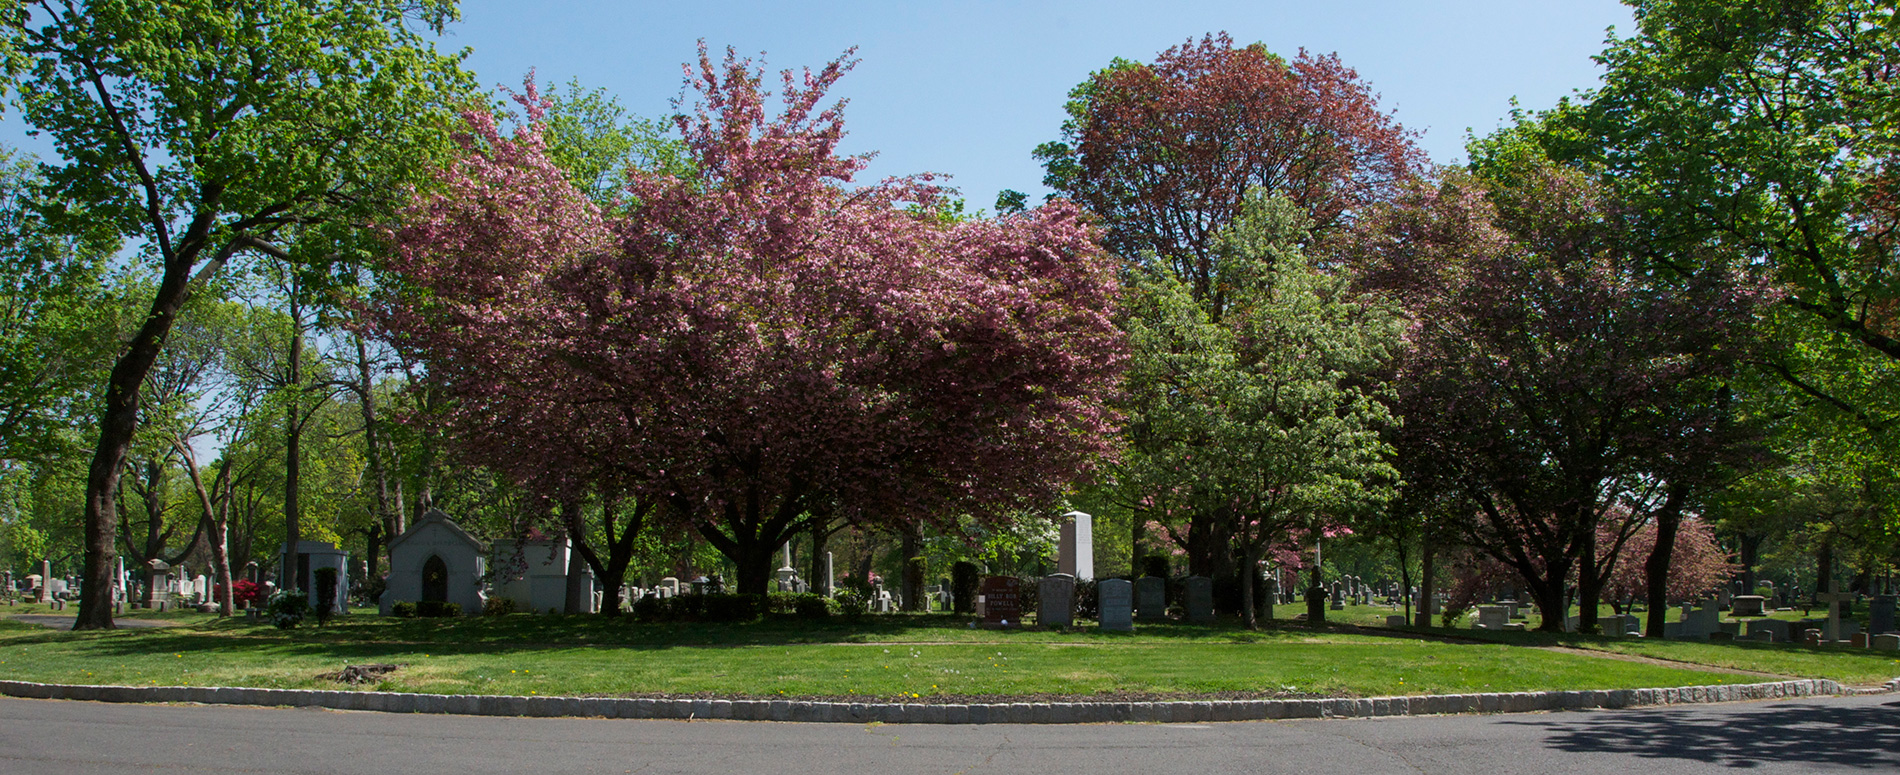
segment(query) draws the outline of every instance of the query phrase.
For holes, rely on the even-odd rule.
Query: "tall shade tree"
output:
[[[1303,210],[1315,232],[1336,232],[1369,204],[1392,198],[1401,182],[1417,173],[1424,158],[1408,136],[1379,106],[1368,85],[1334,55],[1300,54],[1289,62],[1258,43],[1236,48],[1225,32],[1168,49],[1149,64],[1118,59],[1072,90],[1061,138],[1035,150],[1047,169],[1046,184],[1103,219],[1106,247],[1127,260],[1152,252],[1202,300],[1211,300],[1217,317],[1220,310],[1214,251],[1218,233],[1238,215],[1248,191],[1257,188],[1289,200]]]
[[[69,230],[62,225],[82,225],[41,197],[42,180],[32,162],[0,148],[0,477],[29,462],[73,454],[89,403],[111,358],[125,290],[108,272],[108,259],[117,247],[116,236],[104,229]]]
[[[736,564],[739,592],[764,593],[776,550],[819,510],[892,528],[967,512],[997,519],[1022,502],[1049,503],[1106,453],[1111,417],[1103,405],[1120,374],[1123,340],[1109,317],[1116,289],[1113,267],[1075,207],[1060,203],[1000,221],[944,219],[942,192],[917,178],[850,187],[866,160],[836,155],[843,128],[839,107],[820,108],[826,92],[850,65],[841,59],[816,72],[783,73],[778,114],[768,118],[762,72],[730,53],[718,64],[703,52],[688,76],[701,97],[696,112],[676,118],[697,176],[691,180],[643,169],[630,172],[626,213],[605,216],[548,157],[539,125],[540,101],[527,94],[528,125],[504,138],[489,115],[471,114],[468,154],[442,174],[443,195],[419,201],[395,236],[398,267],[411,285],[381,306],[379,325],[455,400],[449,419],[472,453],[535,486],[575,492],[604,481],[624,493],[654,497]]]
[[[1256,569],[1270,547],[1287,542],[1296,529],[1311,529],[1346,518],[1388,496],[1396,475],[1383,458],[1388,450],[1379,433],[1392,417],[1377,392],[1364,386],[1362,378],[1388,360],[1401,341],[1397,316],[1387,303],[1355,294],[1343,278],[1322,273],[1298,247],[1306,225],[1304,214],[1286,198],[1268,198],[1258,188],[1218,241],[1222,284],[1230,289],[1229,314],[1217,322],[1192,297],[1186,284],[1163,271],[1137,272],[1127,290],[1131,356],[1126,399],[1130,442],[1117,485],[1140,513],[1164,519],[1166,505],[1182,504],[1204,518],[1191,523],[1182,543],[1239,555],[1241,569]],[[1242,605],[1248,626],[1256,625],[1254,571],[1242,574]]]
[[[1873,0],[1778,0],[1744,3],[1715,0],[1632,0],[1638,34],[1612,43],[1599,58],[1606,68],[1602,87],[1553,112],[1540,139],[1552,156],[1602,169],[1620,195],[1644,214],[1651,258],[1663,270],[1697,272],[1701,255],[1757,262],[1770,268],[1782,292],[1776,312],[1792,319],[1778,324],[1785,345],[1763,357],[1763,364],[1825,411],[1843,413],[1879,437],[1890,437],[1900,414],[1894,391],[1900,380],[1900,284],[1897,279],[1894,182],[1900,174],[1900,135],[1892,131],[1900,115],[1900,20],[1892,3]]]
[[[111,628],[116,480],[138,423],[140,386],[193,288],[244,251],[282,252],[272,243],[283,226],[371,210],[403,186],[399,175],[415,166],[442,125],[444,100],[461,92],[465,79],[453,58],[437,55],[414,27],[438,30],[455,14],[453,3],[436,0],[248,0],[223,4],[166,0],[45,0],[32,4],[29,21],[11,29],[9,43],[29,59],[20,94],[26,122],[50,136],[64,163],[48,170],[49,181],[63,194],[143,246],[138,257],[158,278],[147,315],[125,343],[104,387],[100,431],[86,486],[86,559],[78,628]]]
[[[1367,225],[1365,283],[1389,291],[1412,311],[1414,349],[1400,377],[1405,420],[1412,433],[1427,433],[1478,513],[1463,527],[1463,539],[1523,576],[1549,630],[1565,625],[1567,579],[1579,573],[1580,627],[1590,628],[1609,565],[1596,558],[1597,530],[1610,510],[1648,501],[1660,482],[1675,488],[1707,481],[1746,450],[1746,430],[1729,421],[1732,411],[1721,398],[1723,381],[1746,355],[1747,332],[1761,297],[1713,269],[1677,285],[1655,279],[1619,236],[1617,210],[1587,178],[1545,162],[1535,162],[1512,178],[1482,182],[1452,170],[1439,188],[1420,187],[1403,205],[1379,214]]]

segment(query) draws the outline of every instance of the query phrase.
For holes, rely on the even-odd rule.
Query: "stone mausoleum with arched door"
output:
[[[443,512],[432,508],[389,545],[390,565],[386,589],[379,601],[380,614],[390,615],[394,603],[438,601],[460,605],[463,615],[479,615],[484,607],[483,580],[486,570],[485,552],[481,543],[466,533]]]

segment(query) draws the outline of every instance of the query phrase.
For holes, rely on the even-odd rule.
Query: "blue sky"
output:
[[[1260,41],[1276,52],[1336,52],[1367,81],[1404,126],[1424,132],[1420,143],[1436,162],[1459,162],[1467,127],[1485,133],[1507,115],[1513,96],[1528,108],[1543,108],[1596,82],[1600,71],[1590,57],[1601,50],[1608,26],[1626,34],[1634,28],[1628,8],[1612,0],[1362,0],[1351,2],[1268,0],[1241,2],[1210,0],[1075,2],[950,1],[653,3],[604,0],[463,0],[463,19],[439,42],[447,49],[469,48],[468,64],[485,86],[517,85],[531,67],[543,84],[565,84],[571,77],[614,94],[628,109],[651,118],[667,115],[682,86],[681,65],[695,57],[697,41],[763,58],[770,70],[822,65],[855,45],[860,63],[833,92],[848,99],[846,152],[878,151],[867,176],[945,172],[973,207],[990,207],[999,189],[1016,188],[1042,198],[1041,169],[1029,154],[1038,143],[1057,138],[1068,90],[1116,56],[1150,62],[1159,51],[1211,32],[1226,31],[1240,44]],[[27,138],[15,112],[0,116],[0,142],[45,155],[51,148],[44,138]]]
[[[1627,35],[1634,28],[1628,8],[1610,0],[1384,0],[1353,2],[1013,2],[1002,0],[943,2],[732,2],[680,3],[463,0],[463,18],[442,43],[472,49],[468,64],[486,85],[517,84],[531,66],[545,85],[579,78],[585,86],[605,88],[632,111],[649,116],[667,115],[682,86],[681,65],[694,57],[701,38],[717,53],[730,45],[746,56],[763,53],[769,70],[822,65],[854,45],[861,62],[833,93],[846,99],[847,152],[880,152],[867,174],[949,173],[972,206],[989,207],[1001,188],[1046,193],[1031,149],[1057,136],[1068,90],[1116,56],[1145,61],[1172,45],[1225,29],[1238,43],[1263,42],[1275,52],[1335,52],[1366,79],[1404,126],[1425,132],[1420,142],[1436,162],[1459,161],[1467,127],[1483,134],[1507,115],[1513,96],[1528,108],[1546,108],[1566,94],[1595,85],[1599,71],[1590,57],[1602,50],[1606,27]]]

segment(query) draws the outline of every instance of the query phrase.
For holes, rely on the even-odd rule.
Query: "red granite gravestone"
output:
[[[1000,626],[1021,626],[1021,581],[1015,577],[991,576],[985,578],[979,592],[983,596],[985,603],[985,623]]]

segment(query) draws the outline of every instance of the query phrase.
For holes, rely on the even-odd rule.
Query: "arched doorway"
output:
[[[444,561],[439,556],[433,555],[424,563],[422,570],[422,602],[447,602],[448,570]]]

